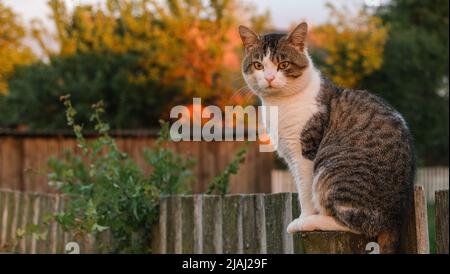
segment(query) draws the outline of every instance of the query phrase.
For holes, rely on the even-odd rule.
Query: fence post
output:
[[[364,236],[346,232],[326,231],[315,231],[313,232],[297,233],[296,241],[295,245],[297,250],[304,254],[367,254],[366,247],[370,242],[375,242],[375,239],[371,239]]]
[[[408,211],[405,220],[404,224],[401,230],[400,239],[401,242],[400,253],[413,254],[429,254],[428,222],[427,217],[427,205],[425,195],[424,187],[420,185],[414,187],[413,200],[411,206]]]
[[[181,252],[184,254],[190,254],[194,253],[195,245],[195,235],[194,231],[195,227],[195,223],[194,219],[195,209],[194,200],[192,196],[181,196],[181,221],[182,229],[181,242],[182,240],[181,247]]]
[[[436,219],[436,253],[441,254],[449,254],[449,189],[444,191],[437,191],[435,195]]]
[[[202,231],[203,245],[202,249],[204,254],[220,254],[223,252],[222,235],[222,197],[218,196],[206,195],[202,195]]]
[[[166,219],[167,224],[166,229],[167,229],[166,240],[166,252],[169,254],[180,254],[182,250],[181,243],[182,236],[181,215],[181,196],[169,196],[167,199],[167,221]]]
[[[222,224],[223,254],[243,254],[243,231],[242,226],[243,222],[242,215],[242,195],[231,195],[223,198],[222,209]]]
[[[293,239],[291,235],[286,232],[287,225],[292,221],[292,198],[291,193],[278,193],[265,196],[265,218],[266,224],[267,246],[267,252],[273,254],[289,254],[293,253]]]

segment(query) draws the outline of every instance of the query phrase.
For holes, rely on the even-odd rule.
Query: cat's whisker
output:
[[[249,103],[250,99],[252,99],[254,95],[252,92],[251,92],[247,93],[247,94],[245,98],[244,105],[247,105]]]
[[[235,97],[239,95],[243,96],[247,94],[250,91],[247,86],[242,86],[242,87],[235,91],[232,96],[231,96],[229,100],[230,100],[231,103],[232,101]]]
[[[247,89],[249,88],[245,85],[235,91],[232,97],[232,98],[238,94],[242,93],[241,92],[246,90]]]

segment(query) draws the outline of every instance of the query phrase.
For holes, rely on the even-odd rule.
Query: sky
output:
[[[331,2],[338,6],[344,4],[353,7],[361,6],[365,3],[375,3],[383,0],[380,0],[300,0],[241,0],[245,3],[253,3],[260,12],[270,10],[272,16],[274,28],[285,29],[294,23],[304,20],[311,24],[319,24],[327,20],[328,11],[325,7],[325,3]],[[33,18],[47,19],[49,12],[47,5],[47,0],[0,0],[22,16],[25,22],[29,22]],[[103,2],[105,0],[65,0],[69,6],[74,6],[78,1],[82,4],[87,4],[99,2]]]

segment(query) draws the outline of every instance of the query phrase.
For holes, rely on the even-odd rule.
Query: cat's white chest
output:
[[[317,111],[317,105],[313,102],[306,102],[299,100],[297,105],[291,104],[291,103],[285,106],[280,106],[279,113],[279,140],[277,150],[278,154],[287,161],[291,168],[295,168],[298,164],[302,157],[302,148],[300,139],[302,131],[305,126]]]
[[[264,100],[264,104],[278,107],[278,131],[276,135],[271,134],[271,140],[278,139],[276,142],[272,141],[280,157],[284,158],[288,164],[291,170],[297,168],[302,157],[301,150],[302,150],[300,138],[302,130],[308,122],[319,110],[316,97],[320,87],[320,85],[314,87],[314,90],[305,90],[298,94],[287,98],[281,98]]]

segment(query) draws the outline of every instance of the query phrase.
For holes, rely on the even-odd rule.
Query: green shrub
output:
[[[226,169],[216,176],[208,186],[206,194],[216,194],[225,195],[229,193],[230,189],[230,176],[233,174],[237,174],[239,168],[239,164],[243,162],[245,158],[247,151],[247,147],[242,147],[235,155],[232,161]]]
[[[89,120],[95,124],[95,130],[99,133],[100,137],[92,141],[87,141],[82,135],[82,126],[75,122],[76,112],[67,96],[62,98],[66,109],[66,117],[68,124],[72,127],[77,139],[79,147],[82,151],[81,155],[75,155],[71,152],[66,152],[61,159],[53,158],[49,160],[50,173],[49,178],[50,184],[68,198],[65,210],[55,215],[55,220],[66,230],[73,232],[78,239],[87,234],[92,234],[96,237],[100,237],[102,233],[109,232],[113,240],[112,246],[100,246],[101,250],[116,253],[144,253],[151,252],[150,247],[152,228],[158,217],[158,203],[160,195],[181,194],[189,192],[189,184],[193,179],[191,168],[194,164],[192,160],[187,160],[176,155],[170,150],[161,145],[167,139],[168,126],[163,124],[163,128],[154,148],[145,152],[146,158],[153,168],[153,173],[146,175],[130,157],[119,150],[114,139],[108,135],[109,126],[101,120],[101,116],[104,111],[102,101],[92,107],[94,111]]]

